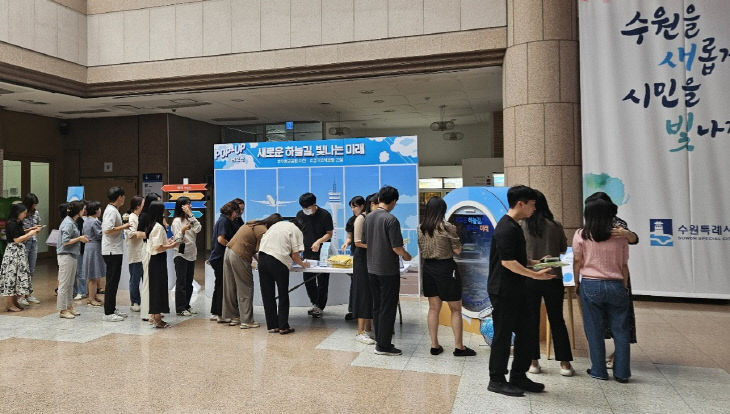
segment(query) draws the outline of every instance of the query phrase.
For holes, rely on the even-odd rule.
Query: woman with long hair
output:
[[[353,317],[357,319],[358,323],[357,333],[355,337],[355,341],[369,345],[374,345],[375,341],[372,335],[373,301],[368,272],[367,267],[367,245],[362,242],[362,231],[366,216],[377,204],[377,193],[369,195],[363,202],[363,206],[358,210],[359,199],[355,199],[351,200],[351,206],[353,214],[357,213],[352,227],[352,243],[350,246],[353,258],[352,299],[353,305],[352,307]]]
[[[364,198],[358,195],[353,197],[348,204],[352,211],[353,215],[348,220],[345,226],[346,238],[340,249],[345,255],[349,247],[351,257],[354,253],[356,248],[354,244],[354,223],[358,216],[364,211],[366,202]],[[353,313],[354,299],[354,291],[355,287],[353,278],[354,278],[353,274],[349,274],[351,281],[349,293],[348,312],[345,316],[345,320],[351,320],[355,318]]]
[[[423,293],[429,300],[428,325],[431,341],[430,353],[435,356],[444,351],[438,340],[438,327],[439,315],[443,301],[447,302],[451,312],[451,325],[455,343],[454,356],[472,356],[477,355],[475,351],[463,345],[461,286],[453,256],[461,254],[462,246],[455,226],[445,220],[447,205],[441,197],[432,197],[426,204],[425,215],[423,221],[418,229],[418,241],[422,263]]]
[[[210,319],[219,323],[230,323],[230,320],[226,320],[222,315],[223,289],[223,264],[225,249],[229,241],[234,235],[232,222],[238,215],[240,208],[237,203],[230,201],[223,205],[220,209],[220,216],[214,226],[211,243],[211,253],[208,261],[214,270],[215,278],[211,309],[211,315]]]
[[[166,250],[175,248],[178,244],[172,240],[168,241],[164,223],[164,217],[166,212],[164,204],[160,201],[153,201],[148,209],[150,222],[145,230],[147,241],[145,259],[143,260],[144,278],[148,280],[149,308],[150,320],[155,328],[169,328],[169,324],[162,320],[162,313],[169,313],[169,294],[167,286],[168,279],[167,268],[167,257]]]
[[[142,210],[138,218],[138,229],[141,231],[145,231],[145,237],[144,241],[146,244],[146,230],[151,224],[149,210],[151,204],[156,201],[161,201],[161,196],[156,193],[149,193],[145,198]],[[149,281],[147,277],[144,277],[144,270],[143,275],[140,292],[140,316],[143,321],[149,321]],[[144,249],[146,256],[146,245]]]
[[[57,249],[58,273],[58,282],[57,309],[61,318],[72,319],[81,314],[73,309],[73,286],[76,274],[76,270],[78,262],[77,257],[80,252],[80,244],[88,242],[87,237],[80,234],[75,222],[84,208],[83,202],[79,201],[73,201],[68,204],[67,215],[62,222],[59,228],[59,243]]]
[[[226,320],[230,319],[229,326],[236,326],[240,325],[240,329],[257,328],[261,325],[254,321],[252,304],[254,292],[254,287],[252,267],[252,261],[258,250],[263,236],[269,228],[283,219],[280,214],[275,213],[263,219],[251,221],[242,225],[228,243],[224,255],[224,272],[222,317]]]
[[[30,238],[38,234],[40,228],[35,228],[26,232],[23,228],[22,222],[28,211],[23,204],[16,203],[11,205],[10,212],[5,229],[7,240],[7,245],[0,266],[0,296],[8,297],[6,309],[11,312],[19,312],[24,309],[18,302],[20,297],[30,294],[30,274],[25,244]]]
[[[30,303],[38,304],[40,301],[32,295],[33,291],[32,280],[37,260],[38,248],[37,233],[25,242],[29,271],[29,289],[30,293],[24,298],[20,298],[19,303],[25,307]],[[39,201],[37,197],[34,193],[28,193],[24,198],[22,202],[26,208],[27,212],[25,219],[23,219],[23,228],[26,233],[34,229],[42,230],[40,215],[37,209]]]
[[[95,307],[100,307],[103,303],[98,299],[100,283],[106,272],[106,265],[103,259],[101,248],[102,230],[100,218],[102,213],[101,204],[97,201],[90,201],[87,204],[82,234],[86,237],[88,241],[85,246],[82,264],[82,273],[86,279],[88,295],[87,301],[88,305]]]
[[[141,303],[140,283],[143,277],[143,267],[142,263],[144,256],[144,240],[146,235],[143,228],[139,227],[139,217],[144,207],[144,198],[136,194],[130,201],[130,208],[128,211],[128,220],[130,227],[125,230],[125,234],[127,249],[127,253],[129,272],[129,287],[130,301],[131,305],[130,310],[134,312],[139,312]]]
[[[193,291],[193,282],[195,266],[195,262],[197,258],[196,236],[201,231],[202,227],[200,223],[194,216],[191,209],[191,200],[187,197],[180,197],[175,201],[174,218],[171,225],[171,230],[175,241],[179,243],[178,248],[175,253],[174,262],[176,277],[175,300],[176,313],[181,316],[190,316],[196,313],[190,306],[190,302]]]
[[[528,371],[535,374],[541,372],[539,361],[540,357],[539,340],[540,305],[544,299],[555,350],[555,359],[560,362],[560,373],[564,376],[573,376],[574,370],[569,362],[573,360],[569,338],[563,315],[564,288],[562,274],[562,268],[555,268],[550,271],[554,278],[550,280],[538,280],[529,278],[526,280],[528,311],[531,316],[531,325],[530,334],[534,336],[533,341],[535,345],[532,364]],[[556,221],[548,205],[545,195],[536,189],[537,197],[534,214],[521,223],[522,229],[525,236],[527,256],[528,260],[538,261],[544,257],[557,257],[567,251],[567,240],[562,224]]]
[[[627,288],[628,274],[628,240],[624,237],[612,234],[614,217],[617,211],[616,205],[605,200],[599,199],[586,203],[584,215],[586,224],[574,234],[573,241],[574,260],[573,265],[576,286],[582,306],[585,333],[588,341],[591,364],[588,374],[597,379],[607,380],[608,376],[606,364],[604,336],[607,328],[611,328],[615,344],[614,377],[618,382],[626,383],[631,375],[630,366],[630,337],[629,318],[630,302]]]

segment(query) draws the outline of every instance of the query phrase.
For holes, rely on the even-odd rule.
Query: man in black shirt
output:
[[[333,234],[333,220],[329,212],[317,206],[315,194],[307,193],[300,196],[299,201],[302,210],[297,213],[296,220],[302,230],[305,249],[303,254],[305,259],[319,260],[322,243],[329,241]],[[305,272],[303,276],[308,296],[313,307],[308,313],[314,318],[320,318],[327,302],[329,279],[329,273],[310,274]]]
[[[530,365],[535,344],[531,340],[538,337],[527,332],[530,326],[529,315],[527,311],[525,277],[542,280],[552,279],[549,268],[536,272],[527,268],[528,264],[524,234],[517,221],[530,217],[535,210],[536,192],[531,188],[524,186],[517,186],[509,189],[507,195],[509,206],[507,214],[500,219],[494,231],[490,252],[488,291],[493,309],[492,313],[494,332],[489,363],[490,381],[487,390],[511,396],[522,396],[524,391],[539,392],[544,391],[544,385],[530,380],[526,375]],[[505,380],[512,336],[515,332],[514,349],[514,358],[511,369],[509,383]],[[530,265],[537,263],[533,261]]]

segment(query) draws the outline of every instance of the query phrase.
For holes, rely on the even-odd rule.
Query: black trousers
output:
[[[195,263],[194,261],[189,261],[179,256],[174,258],[174,263],[176,275],[175,302],[176,312],[179,313],[190,308],[190,301],[193,291],[193,282]]]
[[[373,301],[373,328],[376,338],[377,348],[381,350],[387,350],[393,347],[391,341],[393,335],[399,297],[400,285],[400,278],[398,274],[385,276],[370,274],[370,285]]]
[[[330,273],[324,273],[315,274],[309,273],[303,273],[303,278],[306,282],[305,285],[307,293],[311,303],[323,310],[327,304],[329,280]],[[307,279],[311,280],[306,281]]]
[[[222,316],[223,280],[223,259],[222,256],[219,260],[209,261],[210,264],[214,271],[215,277],[214,289],[212,298],[211,311],[212,315]]]
[[[531,325],[530,316],[527,307],[527,298],[525,294],[511,296],[504,296],[490,295],[493,310],[492,314],[494,330],[494,337],[492,343],[489,364],[490,380],[501,382],[505,382],[505,376],[508,372],[507,368],[513,332],[515,334],[513,359],[510,375],[512,379],[525,377],[530,365],[534,351],[533,339],[537,337],[531,334],[530,329]]]
[[[263,305],[267,324],[267,329],[289,329],[288,319],[289,313],[289,269],[277,259],[263,252],[259,252],[259,280]],[[279,294],[278,311],[276,300],[276,289]]]
[[[102,256],[106,265],[106,278],[104,302],[104,309],[105,315],[113,314],[116,308],[116,298],[121,275],[123,254],[109,254]]]
[[[531,340],[534,344],[532,359],[540,359],[539,338],[540,305],[543,299],[545,303],[547,315],[551,330],[555,353],[555,359],[559,361],[572,361],[573,359],[567,328],[563,316],[564,287],[562,279],[554,279],[545,281],[532,279],[527,281],[527,300],[528,310],[531,315],[531,322],[530,333],[535,337]]]

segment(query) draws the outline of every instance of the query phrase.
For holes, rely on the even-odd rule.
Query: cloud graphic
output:
[[[399,153],[406,157],[417,157],[417,140],[413,137],[398,137],[390,147],[391,151]]]
[[[402,204],[403,203],[418,203],[418,199],[417,195],[400,195],[398,202]]]
[[[376,142],[381,142],[385,140],[387,138],[385,137],[378,137],[374,138],[369,138],[369,140]]]
[[[379,159],[381,163],[385,163],[389,161],[390,157],[390,154],[386,151],[382,151],[379,156]]]
[[[407,217],[407,218],[405,222],[405,228],[417,228],[419,223],[418,222],[418,217],[415,215],[414,215]]]

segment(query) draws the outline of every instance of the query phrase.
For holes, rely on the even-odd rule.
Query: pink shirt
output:
[[[583,265],[580,272],[582,277],[593,279],[623,279],[622,266],[627,264],[629,256],[628,243],[627,239],[623,237],[612,237],[608,240],[601,242],[597,242],[582,238],[582,229],[580,229],[574,234],[572,247],[575,256],[581,256],[583,259]]]

